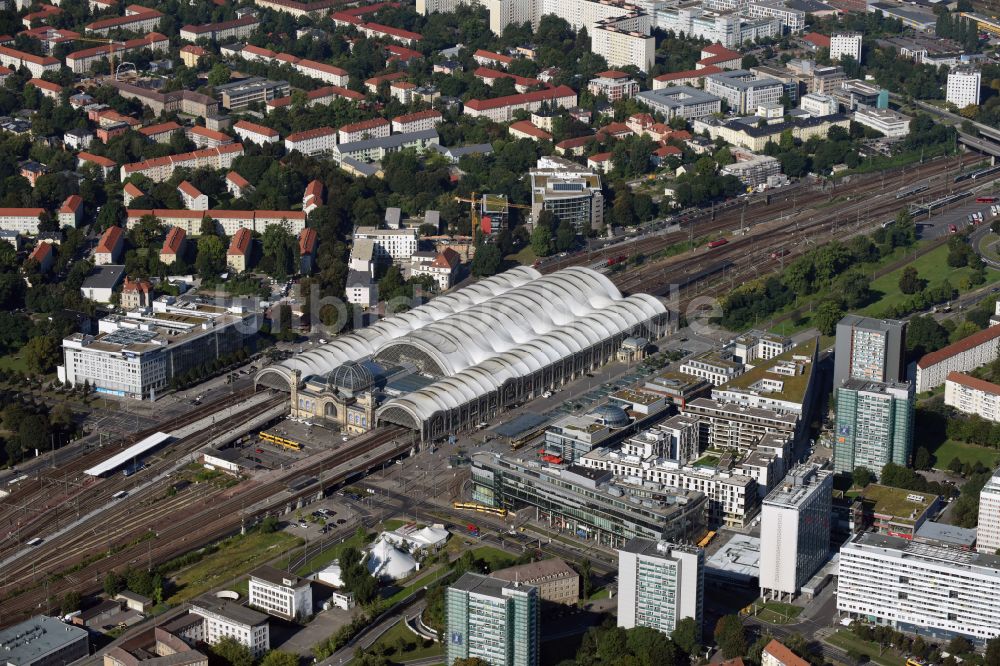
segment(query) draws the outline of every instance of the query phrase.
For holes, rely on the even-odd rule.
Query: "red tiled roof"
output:
[[[235,171],[231,171],[227,174],[226,178],[235,185],[240,188],[247,188],[250,184],[245,178]]]
[[[194,54],[198,56],[202,56],[207,55],[207,51],[203,48],[199,46],[195,45],[187,45],[181,48],[180,47],[180,52],[186,53],[190,53]]]
[[[303,198],[321,199],[323,194],[324,186],[321,180],[312,180],[305,189]]]
[[[306,59],[302,59],[296,63],[297,67],[317,70],[340,76],[348,76],[348,72],[341,68],[328,64]]]
[[[715,43],[702,48],[702,52],[706,52],[711,54],[714,56],[727,56],[731,59],[741,57],[740,53],[727,48],[720,43]]]
[[[104,45],[85,49],[71,53],[66,56],[67,59],[80,60],[103,54],[114,52],[119,54],[125,50],[140,48],[153,45],[155,43],[169,41],[166,36],[156,32],[152,32],[143,37],[130,40],[112,45]]]
[[[1000,326],[991,326],[936,351],[926,354],[917,361],[917,368],[926,368],[958,354],[968,351],[978,346],[1000,337]]]
[[[149,294],[152,290],[152,285],[148,280],[140,279],[132,280],[126,276],[122,288],[122,292],[135,292],[140,291]]]
[[[383,82],[389,82],[407,77],[407,74],[403,72],[395,72],[387,74],[375,76],[370,78],[365,81],[365,86],[371,85],[376,87]]]
[[[339,130],[347,133],[368,130],[390,125],[389,121],[382,118],[375,118],[342,126]]]
[[[795,654],[783,644],[774,639],[763,649],[785,666],[809,666],[810,663]]]
[[[592,135],[588,135],[586,136],[566,139],[556,144],[556,147],[564,150],[578,148],[582,147],[588,144],[592,140],[596,137]]]
[[[265,48],[259,47],[252,45],[248,45],[243,48],[241,52],[248,52],[252,54],[262,56],[268,58],[275,58],[275,52]]]
[[[72,194],[63,203],[59,210],[60,213],[74,213],[83,205],[83,200],[81,196],[76,194]]]
[[[286,141],[296,142],[329,135],[336,134],[337,130],[334,128],[326,126],[303,131],[286,136]]]
[[[91,23],[86,26],[87,30],[93,31],[107,28],[111,28],[129,24],[163,16],[161,12],[153,9],[141,7],[133,5],[129,9],[135,7],[141,11],[132,14],[104,19],[99,20]]]
[[[173,121],[169,121],[169,122],[152,125],[138,129],[137,131],[147,137],[152,137],[157,135],[176,131],[182,129],[181,125]]]
[[[0,217],[24,217],[26,216],[37,217],[46,211],[42,208],[0,208]]]
[[[206,215],[214,219],[268,219],[281,218],[291,221],[305,220],[306,214],[300,211],[244,210],[232,210],[212,209],[205,211],[199,211],[168,209],[126,209],[127,218],[139,218],[145,215],[152,215],[160,219],[190,219],[196,216],[200,218]]]
[[[196,187],[192,185],[189,181],[185,180],[178,185],[178,189],[184,194],[192,198],[196,198],[202,196],[202,194]]]
[[[483,79],[497,79],[506,78],[513,79],[516,85],[528,87],[541,85],[541,81],[537,79],[518,76],[506,72],[485,67],[479,67],[474,72],[475,77]]]
[[[38,56],[33,54],[20,51],[4,46],[0,46],[0,54],[20,60],[44,66],[59,65],[60,61],[54,57],[46,56]]]
[[[513,57],[500,54],[481,49],[478,49],[473,55],[474,58],[479,57],[496,61],[508,64],[512,63],[514,59]]]
[[[438,268],[446,268],[452,270],[461,263],[459,253],[451,248],[446,248],[437,255],[431,265]]]
[[[701,69],[695,70],[688,70],[664,74],[654,77],[655,81],[668,81],[708,76],[706,75],[721,73],[723,70],[713,65],[709,65]]]
[[[260,21],[255,15],[247,14],[242,17],[222,22],[197,25],[186,25],[181,28],[181,31],[189,32],[197,34],[201,34],[224,30],[242,26],[257,25]]]
[[[389,44],[384,48],[393,56],[387,59],[390,61],[398,59],[406,60],[423,58],[423,54],[421,52],[396,44]]]
[[[557,87],[520,94],[491,99],[482,100],[474,99],[468,101],[464,106],[478,111],[534,102],[538,102],[576,95],[575,91],[567,86],[563,85]]]
[[[599,72],[595,74],[595,78],[605,78],[616,79],[627,78],[630,76],[626,73],[618,70],[606,70],[608,71]]]
[[[362,27],[371,31],[392,36],[399,37],[413,41],[420,41],[424,38],[422,34],[415,32],[384,25],[377,23],[370,23],[364,23]]]
[[[124,165],[125,173],[127,174],[148,169],[153,167],[185,162],[203,157],[208,157],[243,151],[243,147],[241,143],[232,143],[217,147],[204,149],[186,153],[161,157]]]
[[[128,193],[132,197],[140,197],[145,195],[137,186],[130,182],[127,182],[123,188],[123,192]]]
[[[553,137],[547,132],[546,132],[529,121],[525,120],[512,123],[509,127],[510,130],[523,133],[544,140],[549,140]]]
[[[1000,385],[995,384],[966,374],[955,371],[950,371],[946,380],[960,384],[967,387],[994,395],[1000,395]]]
[[[600,163],[610,161],[612,157],[612,152],[603,152],[592,155],[588,157],[588,162]]]
[[[254,133],[269,137],[275,137],[279,136],[279,133],[271,128],[244,120],[241,120],[234,124],[234,129],[242,129]]]
[[[30,258],[40,263],[52,253],[53,247],[51,243],[43,242],[37,245],[31,253]]]
[[[185,230],[179,227],[171,227],[167,234],[160,253],[173,254],[177,254],[181,251],[186,235]]]
[[[617,137],[623,135],[630,135],[634,133],[625,123],[613,122],[597,130],[596,134],[599,138],[603,135],[608,135]]]
[[[188,132],[211,140],[222,142],[232,141],[232,137],[224,133],[201,126],[194,126],[189,129]]]
[[[815,32],[806,33],[802,38],[803,40],[812,44],[819,48],[825,47],[828,48],[831,46],[831,40],[828,36]]]
[[[408,114],[400,115],[392,119],[393,122],[404,123],[412,122],[432,118],[443,118],[441,112],[434,110],[426,110]]]
[[[352,16],[356,17],[377,12],[385,8],[397,8],[401,6],[399,2],[379,2],[369,5],[363,5],[359,7],[344,9],[337,12],[346,16]]]
[[[318,240],[317,232],[312,228],[304,228],[300,234],[299,239],[299,245],[300,255],[314,254]]]
[[[124,232],[120,226],[110,226],[103,234],[95,251],[97,253],[113,253],[121,241]]]
[[[38,78],[31,78],[27,83],[35,86],[35,87],[57,93],[60,93],[63,89],[63,87],[55,83]]]
[[[246,228],[240,228],[234,235],[227,252],[228,255],[243,255],[247,254],[252,238],[250,230]]]
[[[414,89],[417,87],[414,83],[406,81],[394,81],[390,83],[390,88],[403,89],[403,90]]]
[[[92,162],[102,167],[112,167],[116,165],[116,162],[108,158],[82,151],[76,156],[81,160]]]

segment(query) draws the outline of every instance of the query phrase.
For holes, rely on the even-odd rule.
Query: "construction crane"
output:
[[[472,246],[475,247],[477,238],[477,232],[480,228],[481,222],[481,213],[482,199],[490,197],[490,195],[482,195],[482,198],[475,192],[472,192],[469,198],[457,196],[453,197],[455,201],[470,203],[470,216],[471,226]],[[527,205],[511,203],[504,198],[497,196],[493,200],[499,202],[508,207],[527,209],[531,210],[531,206]]]
[[[124,49],[124,42],[106,38],[82,37],[74,37],[73,41],[81,41],[105,44],[111,46],[108,53],[110,67],[109,71],[116,81],[118,79],[118,72],[115,66],[115,47],[120,46]],[[132,63],[122,62],[119,67],[127,65]],[[136,67],[132,64],[133,69]]]

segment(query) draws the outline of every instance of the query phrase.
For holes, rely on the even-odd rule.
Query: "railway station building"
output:
[[[293,416],[327,419],[342,424],[342,412],[363,414],[366,429],[379,424],[401,425],[417,432],[422,440],[437,439],[491,419],[511,406],[525,402],[612,361],[627,338],[639,336],[655,341],[667,333],[671,320],[663,302],[647,294],[624,297],[604,274],[582,267],[572,267],[544,276],[531,267],[518,267],[435,299],[405,313],[386,318],[373,325],[339,337],[326,344],[259,371],[256,384],[290,392]]]

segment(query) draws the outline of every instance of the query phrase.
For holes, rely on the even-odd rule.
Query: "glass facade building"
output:
[[[834,448],[835,472],[851,472],[858,467],[864,467],[877,476],[885,465],[889,462],[904,466],[908,465],[912,450],[914,419],[914,397],[912,384],[907,383],[888,383],[849,379],[836,390],[836,426]]]
[[[457,659],[480,658],[494,666],[538,666],[539,639],[539,597],[537,587],[467,572],[446,591],[445,605],[446,615],[446,663],[451,664]]]

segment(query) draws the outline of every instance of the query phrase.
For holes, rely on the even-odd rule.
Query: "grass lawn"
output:
[[[505,262],[513,262],[517,264],[531,266],[538,258],[528,243],[526,246],[516,253],[505,257]]]
[[[898,666],[905,662],[905,658],[894,650],[887,648],[879,655],[880,648],[878,644],[862,640],[849,630],[840,630],[824,640],[829,644],[847,651],[853,649],[860,653],[868,656],[871,662],[880,666]]]
[[[508,553],[497,548],[486,546],[475,548],[472,552],[473,556],[486,562],[490,572],[507,567],[511,565],[516,558]]]
[[[15,372],[23,375],[28,373],[26,362],[21,353],[0,356],[0,369],[9,372]]]
[[[794,605],[775,601],[769,601],[757,606],[756,617],[762,621],[777,625],[784,624],[788,624],[794,621],[802,611],[802,608]]]
[[[957,441],[949,439],[940,444],[936,449],[930,451],[933,458],[933,467],[940,469],[945,469],[954,457],[958,457],[963,463],[967,462],[973,465],[978,462],[991,469],[996,465],[997,459],[1000,455],[1000,451],[995,449]]]
[[[908,265],[916,269],[921,278],[927,280],[929,287],[939,286],[947,280],[952,286],[960,291],[965,291],[961,288],[962,278],[971,275],[972,270],[966,267],[955,269],[947,266],[948,245],[944,245],[918,258]],[[898,282],[904,268],[900,268],[873,281],[871,285],[872,290],[884,294],[880,299],[860,310],[859,314],[874,316],[880,314],[888,307],[901,303],[911,297],[899,291]],[[988,268],[986,272],[988,284],[1000,280],[1000,271]]]
[[[610,596],[610,592],[608,588],[600,588],[589,597],[588,601],[594,601],[609,598]]]
[[[328,547],[321,552],[311,557],[301,566],[297,568],[295,573],[300,576],[306,576],[325,567],[338,559],[342,550],[348,547],[354,547],[360,550],[365,545],[365,541],[356,534],[353,534],[341,542],[335,545]]]
[[[230,582],[260,565],[301,544],[302,540],[286,533],[278,532],[265,534],[254,532],[246,535],[234,537],[225,541],[218,550],[192,566],[175,574],[171,579],[178,590],[166,601],[172,605],[180,604],[213,588]]]
[[[401,589],[387,599],[390,606],[402,600],[414,591],[422,587],[428,587],[438,580],[446,576],[450,573],[450,567],[447,566],[443,568],[417,578],[408,583]]]
[[[384,649],[390,663],[397,664],[410,661],[444,655],[443,646],[438,642],[426,641],[431,644],[425,648],[425,640],[413,633],[401,620],[385,633],[373,646],[381,645]],[[400,652],[400,638],[407,648]]]
[[[997,241],[1000,241],[1000,236],[991,232],[984,236],[980,243],[980,247],[986,257],[995,261],[1000,261],[1000,246],[997,245]]]

